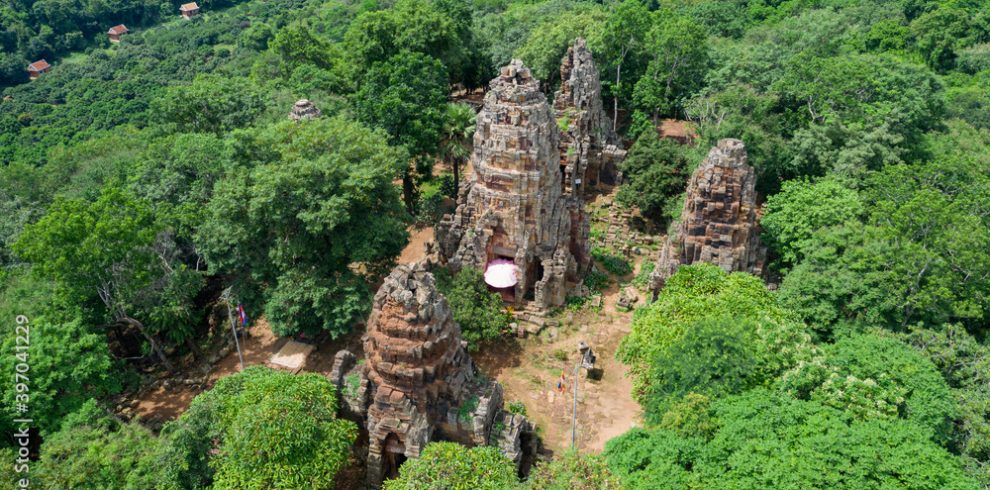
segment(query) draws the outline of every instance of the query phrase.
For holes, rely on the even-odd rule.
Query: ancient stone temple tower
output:
[[[560,144],[560,163],[564,176],[564,193],[583,196],[584,190],[600,183],[615,184],[618,178],[618,165],[626,155],[613,128],[612,122],[603,108],[598,70],[584,38],[578,38],[562,60],[560,71],[561,77],[561,88],[554,96],[554,112],[561,133]]]
[[[728,272],[743,271],[762,276],[766,258],[766,248],[760,243],[758,232],[756,194],[755,187],[756,177],[753,168],[747,164],[747,153],[742,140],[724,139],[711,149],[707,157],[695,171],[689,181],[683,210],[676,231],[670,235],[662,246],[658,263],[651,277],[651,288],[655,295],[680,265],[698,262],[708,262],[719,266]]]
[[[290,120],[297,121],[317,118],[321,116],[321,111],[316,107],[314,103],[307,99],[299,99],[294,105],[288,116]]]
[[[564,303],[568,281],[575,281],[588,265],[588,227],[580,200],[571,199],[563,193],[564,183],[559,157],[560,138],[557,124],[536,79],[521,61],[513,60],[492,82],[477,120],[472,159],[474,174],[461,196],[455,213],[444,217],[436,230],[442,258],[454,269],[469,266],[484,270],[495,260],[512,261],[518,270],[518,282],[502,294],[505,299],[518,305],[527,303],[541,309]]]
[[[525,418],[503,411],[502,386],[478,375],[461,339],[459,326],[453,319],[445,298],[437,292],[432,275],[420,263],[412,266],[399,266],[390,274],[375,296],[366,334],[363,339],[366,363],[354,364],[354,355],[346,351],[338,352],[331,376],[343,396],[343,414],[362,423],[368,435],[367,480],[370,487],[378,487],[384,479],[397,476],[399,466],[408,458],[418,457],[426,444],[433,440],[455,441],[469,446],[496,445],[519,465],[525,451],[523,441],[535,443],[535,438],[529,437],[532,428]]]

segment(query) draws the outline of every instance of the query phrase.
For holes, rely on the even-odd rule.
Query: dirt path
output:
[[[433,227],[429,227],[417,228],[411,225],[408,230],[410,234],[410,238],[409,242],[400,255],[397,261],[398,264],[407,265],[421,260],[426,257],[426,243],[433,241],[434,237],[434,231]]]
[[[139,400],[134,411],[143,421],[154,424],[174,419],[186,410],[194,397],[204,390],[200,386],[171,383],[167,386],[162,384],[139,395]],[[274,352],[283,345],[286,339],[280,339],[273,334],[266,320],[262,316],[248,329],[249,335],[241,338],[241,348],[244,355],[244,367],[265,364]],[[210,369],[206,375],[207,389],[212,386],[221,378],[240,371],[240,364],[237,352],[233,350]]]
[[[640,424],[641,407],[632,397],[632,382],[627,376],[628,368],[615,359],[615,353],[622,338],[628,333],[632,315],[614,310],[620,289],[614,285],[604,293],[605,306],[598,312],[586,307],[578,311],[565,311],[556,317],[562,325],[545,329],[539,336],[487,346],[473,356],[481,371],[503,383],[506,401],[519,400],[526,406],[528,417],[535,422],[547,448],[555,453],[571,446],[574,397],[574,369],[579,360],[578,342],[586,341],[597,355],[597,366],[604,372],[600,380],[578,379],[576,444],[581,452],[600,452],[608,440]],[[564,392],[556,390],[562,373],[565,377]]]

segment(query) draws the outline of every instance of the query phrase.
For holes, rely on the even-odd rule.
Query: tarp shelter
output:
[[[490,262],[487,266],[484,276],[486,284],[497,289],[507,288],[515,286],[518,282],[517,269],[513,261],[504,259],[497,259]]]

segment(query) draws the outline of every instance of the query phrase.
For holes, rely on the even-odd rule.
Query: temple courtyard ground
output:
[[[547,319],[560,326],[547,326],[538,334],[523,339],[509,336],[483,346],[471,354],[482,373],[498,380],[504,386],[506,402],[519,401],[526,407],[527,415],[537,426],[547,452],[556,453],[572,447],[572,416],[574,412],[574,385],[577,380],[577,416],[573,442],[580,452],[599,452],[607,441],[640,424],[641,408],[632,397],[632,386],[627,367],[614,357],[622,338],[629,332],[632,313],[620,311],[617,304],[621,292],[653,253],[643,249],[628,256],[635,272],[620,278],[610,274],[610,284],[602,291],[600,307],[589,302],[580,307],[562,307],[548,315]],[[178,377],[160,381],[121,401],[118,410],[126,415],[137,416],[153,429],[184,412],[195,395],[213,386],[218,380],[239,370],[240,364],[237,353],[231,350],[212,365],[199,364],[197,368],[188,368]],[[264,365],[289,340],[275,337],[263,316],[253,323],[249,330],[250,335],[241,341],[245,365]],[[309,357],[303,371],[326,374],[331,371],[334,353],[345,348],[362,357],[360,338],[363,328],[340,339],[323,341]],[[592,234],[599,233],[605,241],[608,236],[623,236],[628,231],[609,229],[612,195],[599,196],[590,208],[595,215]],[[411,263],[425,258],[426,243],[432,240],[434,230],[427,228],[410,228],[410,242],[398,259],[398,263]],[[583,340],[594,350],[602,377],[597,380],[574,376],[575,367],[581,358],[577,346]],[[563,390],[557,390],[563,373]]]

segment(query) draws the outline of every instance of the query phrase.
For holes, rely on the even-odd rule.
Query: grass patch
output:
[[[345,376],[343,387],[345,394],[348,398],[352,398],[356,397],[360,388],[360,376],[356,373],[352,373]]]
[[[655,269],[655,263],[651,262],[645,262],[640,266],[640,270],[632,281],[632,285],[638,289],[644,290],[648,288],[651,275]]]
[[[627,260],[612,250],[600,247],[594,247],[591,253],[593,258],[597,261],[609,272],[617,276],[625,276],[632,273],[632,267]]]
[[[525,406],[522,401],[516,400],[512,400],[507,405],[507,411],[510,413],[523,416],[527,416],[527,411]]]

